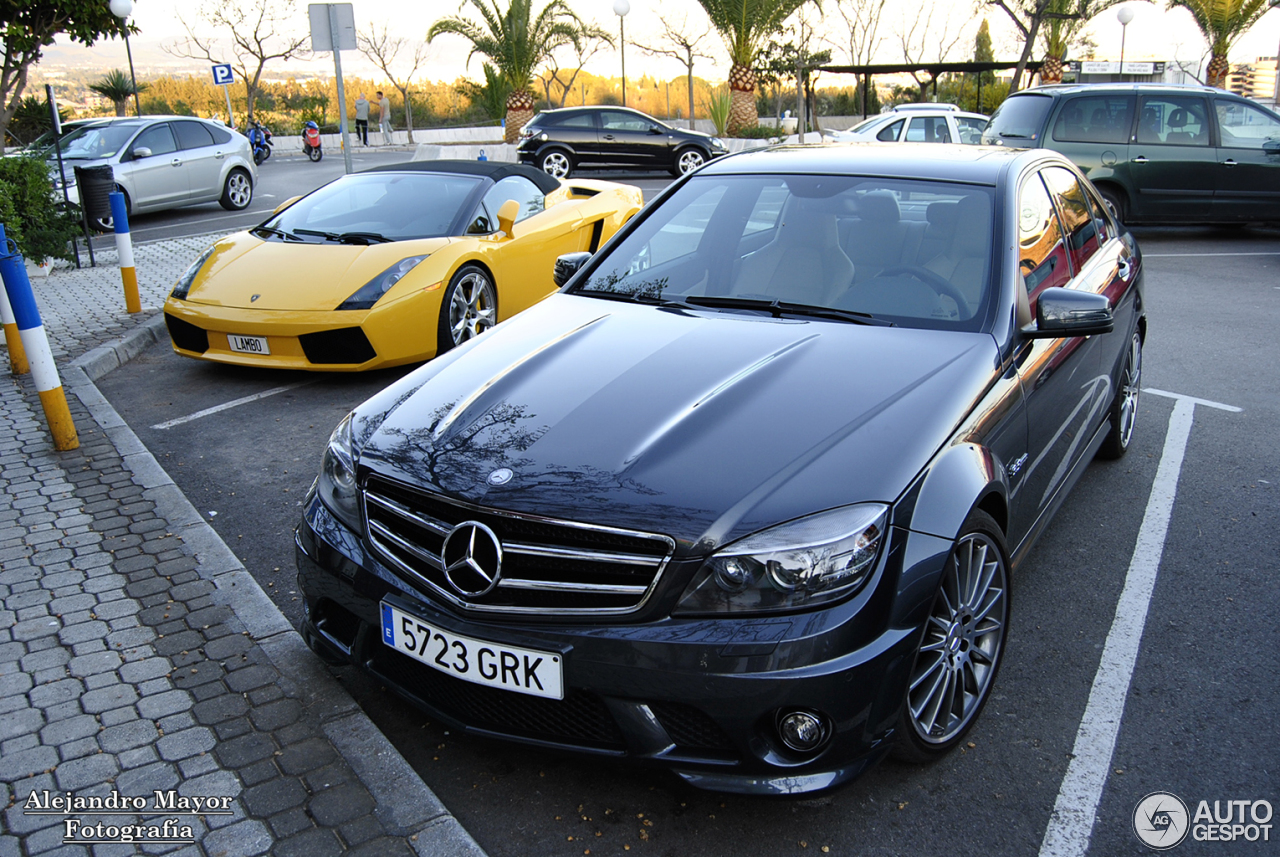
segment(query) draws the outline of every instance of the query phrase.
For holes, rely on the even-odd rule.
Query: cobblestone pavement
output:
[[[76,451],[55,452],[30,378],[0,378],[0,806],[0,856],[48,854],[314,855],[379,854],[484,855],[480,849],[343,690],[97,390],[92,381],[165,333],[154,312],[125,316],[117,268],[60,271],[34,283],[82,445]],[[143,244],[136,255],[144,306],[158,307],[173,281],[211,238]],[[29,797],[45,793],[146,798],[145,815],[36,814],[27,812]],[[85,838],[115,839],[118,835],[81,833],[67,843],[67,818],[89,825],[160,825],[166,817],[188,826],[194,843],[84,844]],[[232,798],[225,814],[156,813],[156,793]]]

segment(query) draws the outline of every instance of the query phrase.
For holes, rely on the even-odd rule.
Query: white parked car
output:
[[[824,131],[824,139],[837,142],[870,141],[895,142],[927,142],[979,144],[988,119],[986,115],[961,111],[956,104],[900,104],[889,111],[867,119],[846,131]]]
[[[220,124],[195,117],[171,116],[146,116],[139,118],[122,118],[82,126],[63,137],[60,145],[66,185],[72,201],[80,200],[73,167],[112,166],[117,189],[124,192],[129,213],[153,211],[215,201],[230,211],[249,207],[258,178],[248,138]],[[57,161],[51,147],[46,157],[57,184]]]

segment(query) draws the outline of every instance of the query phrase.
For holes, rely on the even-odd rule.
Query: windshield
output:
[[[113,157],[124,147],[138,129],[138,125],[130,123],[77,128],[62,138],[60,148],[63,160],[73,160],[100,159]]]
[[[848,129],[850,133],[854,133],[869,129],[881,122],[885,118],[882,116],[874,116],[859,123]]]
[[[374,240],[405,240],[448,235],[463,206],[483,180],[479,177],[438,173],[375,172],[345,176],[319,189],[267,221],[263,227],[282,233],[281,239],[314,241],[339,240],[345,235],[376,236]]]
[[[678,302],[736,312],[766,309],[776,316],[805,306],[868,316],[875,320],[911,327],[980,330],[991,294],[992,189],[951,183],[871,177],[812,175],[753,175],[749,176],[698,176],[680,187],[592,268],[590,275],[573,290],[579,294],[644,302]]]
[[[1035,147],[1052,103],[1051,97],[1040,95],[1024,95],[1007,98],[997,109],[991,117],[982,137],[982,143],[988,145],[1001,145],[1021,147]]]

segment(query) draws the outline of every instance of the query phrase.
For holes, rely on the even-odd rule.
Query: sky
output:
[[[1115,17],[1119,8],[1131,8],[1134,15],[1125,35],[1125,60],[1197,61],[1207,47],[1187,12],[1145,2],[1128,2],[1103,13],[1088,25],[1098,59],[1119,59],[1122,28]],[[626,22],[628,78],[648,74],[662,80],[684,74],[684,66],[675,60],[647,56],[631,43],[657,43],[661,32],[660,15],[677,24],[687,17],[690,32],[701,32],[708,25],[699,5],[688,0],[631,0]],[[197,3],[168,0],[136,0],[132,20],[142,31],[130,40],[140,77],[171,70],[182,63],[162,50],[186,36],[177,11],[192,21]],[[982,17],[989,18],[997,59],[1017,60],[1017,44],[1007,15],[996,6],[934,0],[933,33],[943,32],[944,16],[950,9],[947,31],[964,33],[949,58],[959,60],[971,57],[973,35]],[[357,28],[392,23],[397,34],[423,39],[432,21],[467,10],[456,0],[429,0],[413,3],[402,0],[354,0]],[[479,57],[467,64],[467,44],[458,36],[439,36],[429,47],[428,61],[419,78],[450,81],[464,74],[483,79]],[[126,55],[121,41],[105,40],[89,49],[62,37],[46,51],[45,66],[123,67]],[[875,60],[881,62],[903,62],[900,35],[916,24],[919,33],[921,0],[889,0],[880,28],[882,38]],[[1232,48],[1231,62],[1250,61],[1259,56],[1276,56],[1280,39],[1280,8],[1270,12]],[[834,9],[836,0],[825,0],[826,17],[816,20],[816,30],[832,42],[834,63],[849,62],[846,25]],[[617,35],[619,19],[613,11],[613,0],[567,0],[578,15]],[[268,77],[333,73],[332,54],[322,54],[305,61],[275,62],[268,66]],[[698,60],[694,72],[710,80],[724,80],[729,72],[726,54],[714,32],[703,41],[714,60]],[[619,73],[618,49],[605,48],[585,66],[592,73],[614,75]],[[374,78],[382,74],[353,50],[342,54],[344,74]],[[307,29],[306,3],[297,3],[294,16],[300,31]],[[941,36],[932,37],[925,58],[934,59]],[[231,4],[256,0],[211,0]],[[286,0],[269,0],[280,7]]]

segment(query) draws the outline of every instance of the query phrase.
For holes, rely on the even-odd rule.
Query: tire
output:
[[[1125,223],[1125,202],[1123,194],[1106,186],[1097,188],[1104,202],[1108,207],[1113,217],[1121,223]]]
[[[538,168],[557,179],[566,179],[571,175],[574,165],[573,160],[569,153],[561,149],[551,149],[539,156],[538,161]]]
[[[672,172],[677,178],[701,167],[707,160],[705,153],[695,147],[687,147],[677,151]]]
[[[1010,600],[1007,551],[1000,526],[986,513],[975,508],[966,519],[947,562],[929,616],[921,633],[897,728],[899,740],[894,752],[907,761],[928,762],[946,755],[964,740],[986,704],[998,673],[1008,629]]]
[[[1132,336],[1122,369],[1118,379],[1117,389],[1109,410],[1110,430],[1098,451],[1097,457],[1115,461],[1124,456],[1130,445],[1137,414],[1140,396],[1142,352],[1142,339],[1136,330]]]
[[[461,267],[452,279],[442,299],[438,326],[437,355],[443,354],[490,329],[497,321],[497,290],[489,274],[477,265],[469,264]]]
[[[322,149],[318,147],[308,148],[307,155],[312,162],[318,162],[322,160],[323,154]]]
[[[219,201],[221,206],[226,210],[235,211],[243,210],[251,204],[253,195],[253,185],[248,173],[242,169],[236,168],[229,173],[225,182],[223,192]]]
[[[114,232],[114,219],[111,215],[103,218],[99,218],[90,223],[91,227],[105,233],[110,233]],[[131,201],[127,192],[120,185],[116,184],[114,190],[123,194],[124,198],[127,218],[131,215]]]

